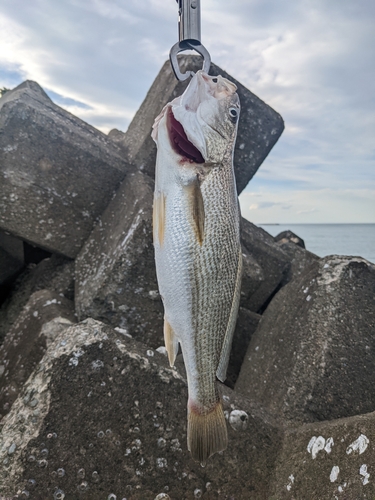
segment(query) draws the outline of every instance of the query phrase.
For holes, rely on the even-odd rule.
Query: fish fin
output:
[[[179,342],[172,329],[168,321],[164,317],[164,340],[166,349],[168,353],[169,365],[173,367],[178,351]]]
[[[211,412],[204,414],[196,411],[189,405],[188,418],[187,445],[193,459],[201,463],[202,466],[205,466],[207,459],[215,453],[225,450],[228,442],[226,422],[221,402],[219,400],[217,405]]]
[[[189,195],[189,201],[191,208],[192,219],[197,240],[200,246],[203,244],[204,236],[205,216],[204,203],[199,180],[196,178],[187,188]]]
[[[158,240],[161,247],[164,241],[165,227],[165,213],[166,197],[163,192],[160,195],[154,198],[153,209],[153,229],[154,241]]]
[[[229,362],[233,336],[236,324],[239,306],[242,276],[242,252],[240,247],[238,262],[237,274],[231,310],[221,352],[216,374],[217,378],[223,383],[226,379],[226,375]]]

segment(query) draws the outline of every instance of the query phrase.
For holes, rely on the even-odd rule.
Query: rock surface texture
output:
[[[224,404],[228,421],[230,445],[224,455],[218,455],[203,468],[189,457],[186,447],[186,419],[187,385],[183,375],[168,366],[166,357],[120,334],[99,322],[89,319],[56,336],[36,370],[26,383],[22,393],[2,422],[3,429],[0,438],[0,491],[7,496],[27,491],[30,499],[54,498],[59,490],[67,498],[105,499],[110,498],[153,499],[160,493],[168,493],[171,499],[220,498],[248,498],[249,492],[256,498],[267,498],[267,486],[273,466],[276,448],[280,446],[280,431],[265,414],[224,387]],[[248,458],[256,454],[256,461]]]
[[[237,320],[228,367],[226,384],[233,389],[236,382],[249,344],[252,336],[255,332],[261,318],[261,316],[244,308],[240,307]]]
[[[157,286],[152,239],[153,178],[156,151],[150,133],[153,122],[165,103],[183,92],[187,83],[177,82],[166,62],[125,134],[116,129],[106,136],[54,104],[37,84],[29,81],[6,93],[0,101],[0,499],[61,500],[283,500],[354,500],[375,498],[375,265],[359,257],[332,256],[321,259],[304,248],[303,240],[289,231],[276,237],[242,219],[241,238],[244,268],[239,311],[226,382],[220,385],[229,437],[228,448],[210,458],[205,469],[193,461],[187,449],[187,383],[182,354],[178,354],[175,368],[170,368],[163,345],[163,309]],[[283,121],[278,114],[214,64],[210,74],[222,74],[237,84],[242,106],[235,160],[238,190],[243,190],[283,131]],[[199,68],[200,58],[181,58],[181,70]]]
[[[15,238],[10,235],[0,231],[0,287],[2,287],[21,271],[24,266],[24,254],[22,241]],[[0,290],[0,297],[3,295]]]
[[[157,285],[152,238],[152,221],[153,181],[145,175],[139,172],[128,177],[119,189],[85,244],[76,261],[76,282],[75,301],[79,319],[90,317],[101,320],[130,334],[153,348],[163,345],[163,309]]]
[[[375,496],[374,470],[375,466],[375,451],[374,447],[375,425],[375,413],[368,414],[326,422],[305,425],[289,430],[285,433],[281,452],[279,456],[269,493],[269,500],[312,500],[319,499],[372,500]]]
[[[280,290],[266,310],[252,339],[236,385],[236,390],[259,402],[272,413],[292,423],[335,419],[369,412],[375,410],[375,265],[360,257],[333,256],[321,259],[315,263],[303,274]]]
[[[291,281],[305,272],[306,269],[310,267],[310,265],[319,260],[318,256],[302,248],[298,245],[292,242],[288,241],[281,240],[277,242],[277,243],[284,253],[287,255],[290,262],[289,268],[287,270],[284,274],[281,284],[284,285]]]
[[[117,147],[107,136],[53,103],[37,83],[26,81],[13,90],[6,93],[0,100],[0,228],[42,248],[74,258],[92,229],[93,221],[102,213],[120,182],[124,178],[130,167]]]
[[[6,299],[0,308],[0,343],[17,319],[20,312],[26,304],[33,293],[42,290],[50,290],[69,300],[73,300],[74,296],[74,261],[58,255],[53,255],[49,258],[44,259],[37,264],[29,264],[23,272],[13,284]]]
[[[297,235],[291,231],[287,230],[280,233],[276,236],[274,237],[275,241],[282,243],[286,243],[288,242],[293,243],[298,246],[302,248],[305,248],[305,244],[303,239],[302,239]]]
[[[53,322],[55,330],[59,326],[63,329],[75,322],[74,307],[72,302],[51,291],[43,290],[33,294],[14,325],[8,333],[4,343],[0,349],[0,418],[8,412],[24,384],[43,356],[49,343],[53,338],[49,332],[50,328],[49,322]]]
[[[241,300],[241,305],[254,312],[262,312],[287,276],[291,265],[289,257],[267,232],[251,223],[245,219],[241,220],[241,238],[244,257],[244,276],[242,285]]]

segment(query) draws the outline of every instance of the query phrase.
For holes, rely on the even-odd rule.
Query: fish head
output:
[[[158,127],[165,126],[169,141],[169,146],[182,162],[206,164],[206,165],[222,163],[227,155],[232,156],[237,133],[237,128],[240,111],[240,104],[236,86],[227,79],[221,76],[210,76],[200,69],[193,77],[184,93],[166,106],[155,122],[152,136],[158,145]]]

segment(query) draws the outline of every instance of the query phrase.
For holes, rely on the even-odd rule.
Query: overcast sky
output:
[[[202,0],[202,42],[210,52],[213,61],[232,75],[282,115],[286,128],[278,142],[240,198],[243,215],[255,223],[375,222],[375,1],[371,0]],[[13,87],[27,79],[37,81],[56,103],[105,132],[113,128],[125,130],[177,39],[177,2],[170,0],[0,0],[0,87]]]

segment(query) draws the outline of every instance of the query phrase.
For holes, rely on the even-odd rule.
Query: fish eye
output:
[[[231,121],[235,122],[237,120],[238,116],[238,110],[236,108],[232,107],[229,109],[229,113]]]
[[[218,81],[219,80],[215,77],[216,78],[212,78],[212,82],[217,83]]]

